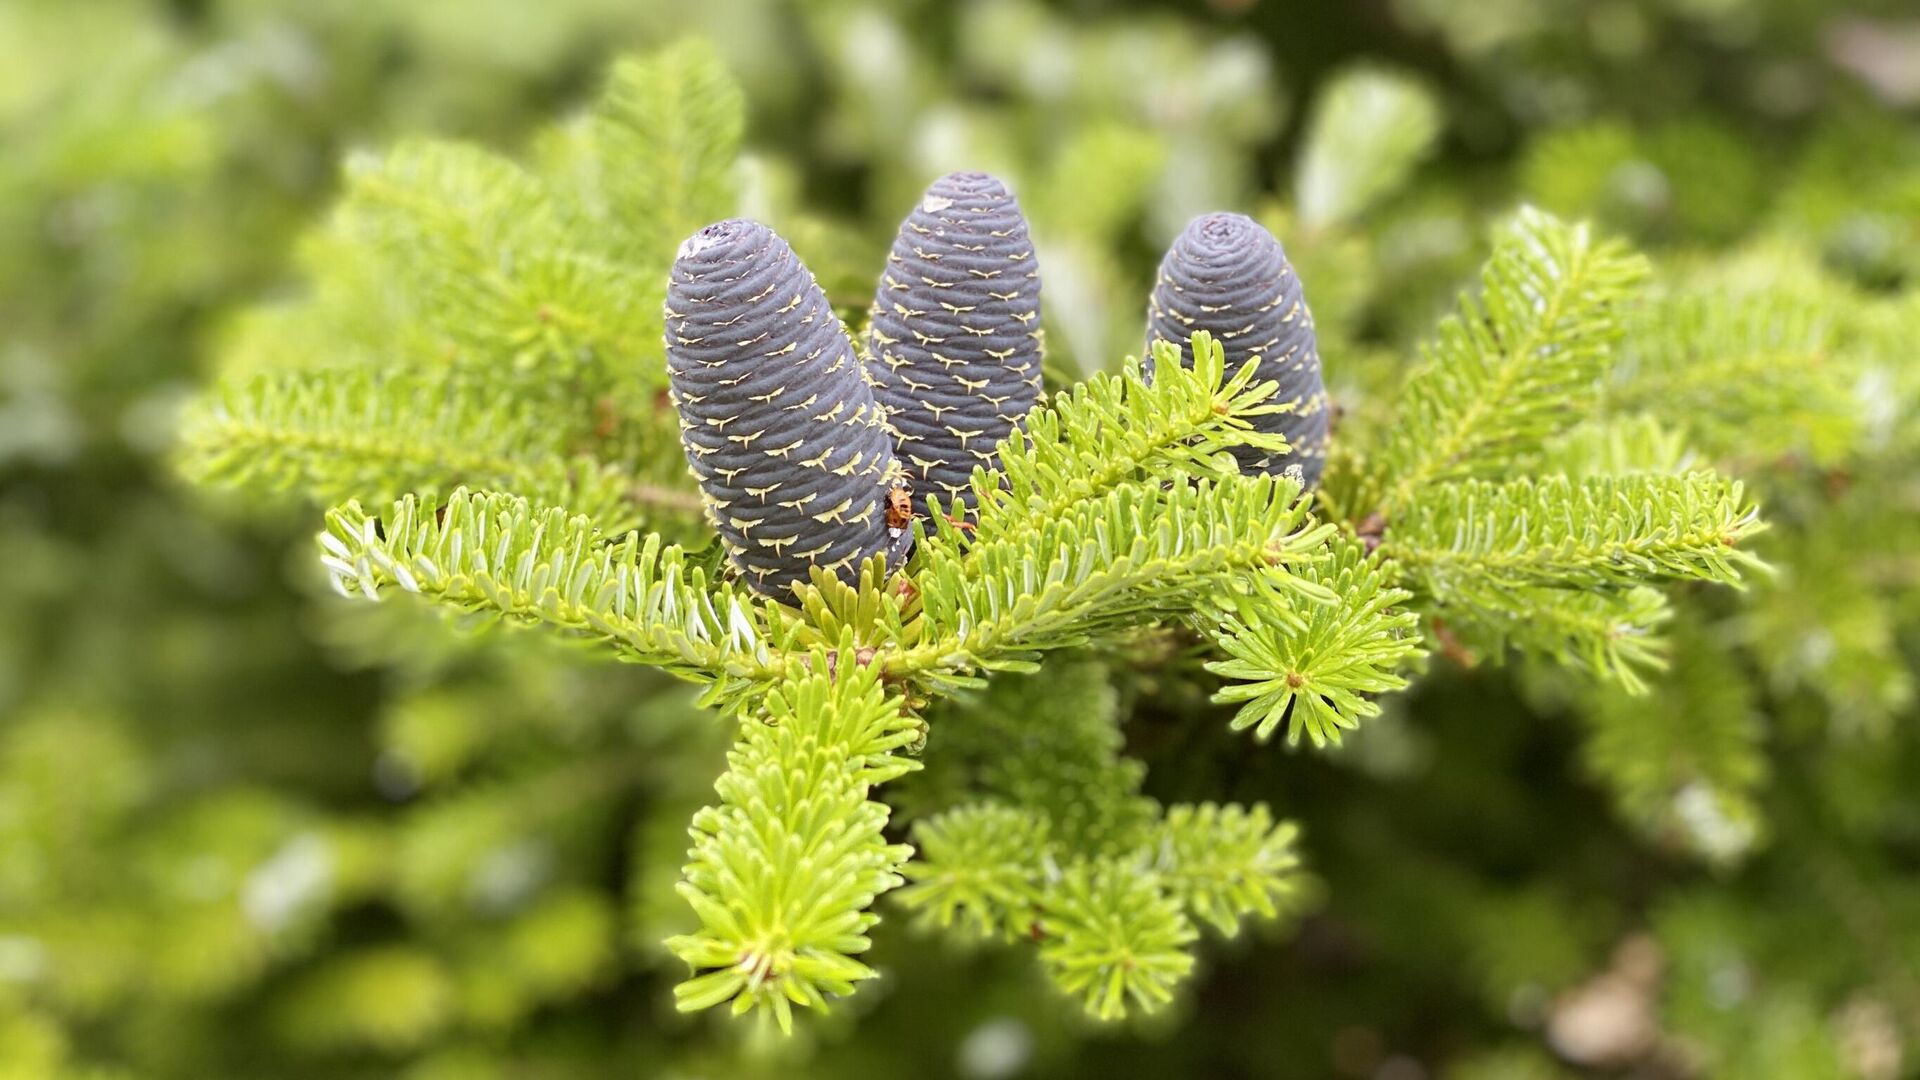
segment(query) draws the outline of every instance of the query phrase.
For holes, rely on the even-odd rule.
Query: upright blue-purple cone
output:
[[[1175,241],[1161,263],[1148,305],[1146,366],[1150,377],[1153,343],[1166,340],[1181,347],[1184,366],[1192,365],[1190,338],[1195,331],[1207,330],[1222,346],[1230,373],[1255,356],[1262,358],[1256,378],[1278,381],[1273,403],[1294,403],[1293,411],[1254,417],[1258,430],[1284,435],[1291,450],[1283,455],[1244,447],[1234,453],[1243,474],[1281,473],[1297,467],[1305,489],[1316,486],[1324,466],[1329,427],[1329,409],[1313,325],[1300,282],[1278,241],[1262,226],[1241,214],[1215,213],[1195,218]]]
[[[998,179],[981,172],[955,172],[935,180],[899,229],[872,306],[866,361],[876,395],[896,436],[895,453],[912,484],[916,503],[934,494],[949,506],[956,498],[972,509],[971,473],[976,465],[994,468],[997,448],[1032,409],[1041,395],[1040,277],[1028,226],[1015,198]]]
[[[679,412],[683,445],[712,520],[731,560],[756,591],[781,596],[818,565],[852,584],[863,561],[889,544],[885,505],[895,470],[889,431],[868,386],[849,337],[814,278],[785,241],[762,224],[736,218],[702,228],[681,246],[667,287],[665,336],[671,399]]]

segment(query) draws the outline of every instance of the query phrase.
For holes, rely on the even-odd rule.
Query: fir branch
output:
[[[1292,571],[1335,599],[1289,606],[1259,592],[1241,596],[1215,612],[1203,627],[1230,659],[1206,663],[1208,671],[1239,681],[1214,694],[1216,702],[1245,702],[1230,724],[1234,731],[1251,727],[1262,741],[1284,723],[1290,745],[1296,745],[1304,733],[1317,747],[1340,742],[1341,732],[1380,712],[1371,696],[1403,688],[1407,682],[1396,670],[1420,653],[1415,614],[1399,607],[1413,595],[1393,586],[1391,575],[1356,542],[1337,541],[1328,560],[1304,564]]]
[[[1274,822],[1265,804],[1251,807],[1207,804],[1170,806],[1148,848],[1150,865],[1167,890],[1193,917],[1215,926],[1224,936],[1236,936],[1242,920],[1251,912],[1270,919],[1278,917],[1297,894],[1299,859],[1293,848],[1299,829],[1291,822]]]
[[[1589,696],[1582,713],[1587,733],[1581,756],[1588,771],[1607,788],[1622,814],[1637,827],[1653,835],[1678,842],[1716,862],[1739,859],[1759,840],[1763,822],[1754,794],[1767,775],[1761,718],[1754,712],[1753,681],[1723,645],[1705,637],[1702,628],[1685,621],[1678,628],[1673,668],[1648,697],[1601,691]]]
[[[700,918],[701,929],[667,943],[696,973],[675,990],[678,1008],[691,1012],[731,1001],[736,1016],[759,1007],[771,1011],[784,1031],[791,1029],[793,1005],[826,1010],[828,995],[845,995],[875,972],[854,957],[870,946],[866,933],[879,919],[867,910],[878,895],[902,883],[898,872],[912,849],[884,841],[888,809],[867,797],[870,788],[919,766],[894,753],[922,737],[919,722],[868,666],[844,665],[828,676],[828,653],[815,651],[811,673],[774,686],[761,705],[742,717],[742,734],[716,787],[722,802],[695,815],[689,864],[679,890]]]
[[[771,680],[787,672],[782,639],[770,639],[766,622],[754,618],[753,600],[726,583],[708,584],[706,571],[692,563],[681,549],[634,533],[608,545],[589,519],[556,509],[538,510],[519,497],[455,491],[438,510],[410,495],[395,502],[383,518],[375,519],[353,501],[330,512],[318,542],[335,588],[344,595],[378,599],[382,588],[393,586],[460,609],[490,612],[522,622],[540,622],[607,642],[625,659],[659,666],[696,681]]]
[[[426,500],[460,485],[517,491],[546,503],[572,507],[610,528],[634,523],[631,489],[619,469],[568,451],[576,435],[536,399],[458,372],[384,373],[356,367],[268,374],[223,387],[195,404],[182,423],[179,466],[195,483],[260,492],[288,491],[326,502],[355,498],[386,500],[414,491]]]
[[[1165,342],[1155,346],[1157,376],[1150,387],[1130,365],[1122,374],[1099,373],[1030,413],[1023,429],[1001,443],[997,473],[975,472],[974,493],[980,512],[974,536],[983,542],[1026,530],[1030,522],[1047,520],[1129,481],[1187,476],[1222,477],[1236,474],[1232,462],[1220,455],[1239,446],[1282,451],[1285,440],[1255,430],[1252,420],[1280,408],[1268,403],[1276,384],[1261,379],[1255,362],[1228,373],[1223,346],[1202,332],[1192,338],[1193,367],[1182,368],[1179,348]]]
[[[1617,684],[1630,695],[1646,692],[1646,676],[1667,669],[1667,642],[1660,630],[1673,616],[1670,603],[1662,591],[1644,586],[1623,590],[1577,591],[1540,587],[1504,591],[1500,609],[1481,607],[1461,612],[1465,620],[1458,626],[1482,648],[1496,653],[1510,647],[1529,657],[1572,668]]]
[[[1184,610],[1233,588],[1238,576],[1265,570],[1277,596],[1289,591],[1318,596],[1320,591],[1281,568],[1306,558],[1330,536],[1332,526],[1312,525],[1292,479],[1235,476],[1189,485],[1128,484],[1028,524],[1020,534],[1002,527],[999,538],[966,545],[952,525],[937,520],[939,531],[924,544],[925,560],[915,579],[922,610],[937,642],[948,640],[975,660],[1074,646]]]
[[[1768,549],[1782,571],[1778,579],[1757,593],[1742,615],[1759,665],[1774,688],[1796,687],[1822,698],[1837,730],[1856,737],[1890,733],[1912,707],[1920,672],[1901,643],[1902,629],[1920,608],[1920,488],[1910,482],[1920,471],[1909,465],[1907,483],[1890,490],[1881,484],[1855,489],[1836,502],[1819,505],[1817,528],[1781,532]]]
[[[966,936],[1010,941],[1027,932],[1045,871],[1041,856],[1048,848],[1050,833],[1046,818],[1037,811],[1021,806],[989,802],[961,807],[914,823],[913,838],[919,854],[900,871],[911,883],[894,897],[906,910],[917,913],[922,925],[957,931]]]
[[[1295,175],[1295,196],[1302,225],[1315,229],[1347,223],[1399,186],[1430,149],[1441,129],[1441,113],[1431,93],[1412,79],[1393,71],[1362,66],[1339,73],[1320,90],[1308,123]]]
[[[1570,481],[1559,477],[1496,484],[1477,480],[1428,488],[1410,499],[1388,531],[1380,550],[1436,601],[1496,611],[1507,608],[1509,590],[1538,586],[1574,589],[1625,587],[1659,579],[1692,579],[1739,585],[1742,571],[1763,565],[1739,546],[1762,528],[1756,511],[1745,499],[1741,485],[1706,472],[1679,476],[1637,476]]]
[[[556,233],[550,195],[538,178],[507,158],[470,144],[417,139],[401,142],[383,155],[361,155],[347,160],[345,198],[336,211],[336,231],[370,246],[406,266],[451,279],[455,275],[504,295],[509,280],[492,258],[496,252],[547,245]],[[419,282],[402,279],[395,283],[405,288],[419,287]]]
[[[658,278],[581,249],[563,227],[551,188],[515,163],[462,143],[408,142],[378,160],[362,162],[351,170],[337,225],[356,245],[379,253],[387,263],[373,271],[412,298],[414,314],[461,354],[483,365],[505,356],[519,366],[580,370],[597,361],[646,354],[657,350]]]
[[[1200,448],[1231,445],[1241,422],[1233,411],[1255,409],[1270,386],[1248,389],[1251,367],[1221,384],[1219,353],[1201,341],[1205,358],[1194,376],[1170,365],[1168,375],[1104,415],[1098,438],[1087,433],[1089,411],[1072,414],[1074,422],[1042,420],[1049,408],[1034,413],[1035,426],[1056,434],[1017,439],[1023,479],[1007,488],[1034,490],[1024,505],[1001,501],[995,474],[975,474],[983,499],[979,532],[971,541],[943,517],[921,543],[912,580],[918,618],[903,623],[899,604],[862,606],[885,574],[837,588],[820,576],[795,591],[803,619],[774,604],[759,612],[730,590],[711,594],[678,573],[684,557],[650,539],[644,557],[674,566],[673,591],[637,622],[627,590],[634,579],[608,584],[641,550],[637,538],[595,549],[591,523],[515,500],[457,502],[492,542],[460,552],[470,562],[455,576],[441,562],[452,526],[420,526],[417,500],[401,500],[394,513],[412,528],[379,535],[356,503],[330,518],[329,564],[342,591],[370,591],[394,583],[444,602],[540,621],[609,640],[631,659],[662,664],[692,678],[753,679],[788,670],[796,660],[781,650],[818,643],[835,605],[866,611],[853,622],[878,631],[860,639],[890,675],[947,684],[978,668],[1017,665],[1038,650],[1066,647],[1189,609],[1197,602],[1265,580],[1271,597],[1330,597],[1323,588],[1287,572],[1288,565],[1309,560],[1333,527],[1312,524],[1292,479],[1239,477],[1228,459],[1193,461],[1194,448],[1140,443],[1123,419],[1168,415],[1181,402],[1205,418],[1177,429]],[[1085,492],[1090,480],[1065,472],[1076,465],[1112,487],[1031,519],[1041,475]],[[1133,480],[1134,473],[1182,475],[1175,462],[1225,474],[1221,480],[1165,487],[1157,480]],[[1118,479],[1108,468],[1130,447],[1137,467]]]
[[[1038,930],[1042,937],[1040,952],[1042,965],[1059,989],[1081,1001],[1088,1014],[1102,1021],[1119,1021],[1133,1007],[1149,1014],[1171,1000],[1174,987],[1191,973],[1194,960],[1188,948],[1198,935],[1177,901],[1162,889],[1156,875],[1141,872],[1137,859],[1127,857],[1074,864],[1042,894]]]
[[[1192,970],[1188,947],[1197,936],[1188,917],[1202,918],[1230,937],[1249,914],[1277,918],[1290,907],[1298,891],[1297,828],[1290,822],[1275,823],[1264,806],[1174,806],[1133,845],[1101,853],[1064,847],[1046,819],[1029,807],[990,802],[960,807],[915,824],[921,855],[902,871],[913,883],[897,896],[926,925],[978,939],[1039,940],[1042,968],[1095,1019],[1116,1020],[1135,1007],[1149,1013],[1170,999],[1172,988]]]
[[[601,101],[571,147],[554,146],[550,169],[574,196],[572,231],[591,247],[643,272],[650,284],[662,281],[679,242],[704,224],[732,215],[738,202],[735,165],[745,126],[745,98],[712,45],[692,38],[642,58],[622,60],[615,65]],[[653,340],[659,340],[656,301]]]
[[[967,802],[915,823],[919,856],[902,871],[913,883],[896,897],[926,925],[972,939],[1041,940],[1062,928],[1048,916],[1095,921],[1083,905],[1139,905],[1144,922],[1117,923],[1137,916],[1105,914],[1116,921],[1081,928],[1064,948],[1081,960],[1134,947],[1167,927],[1161,921],[1169,911],[1203,919],[1230,935],[1248,915],[1276,916],[1287,908],[1297,887],[1294,825],[1274,822],[1264,807],[1177,806],[1162,815],[1156,801],[1138,794],[1143,770],[1122,754],[1107,666],[1082,658],[1034,675],[997,678],[976,700],[963,700],[937,717],[929,768],[904,787],[912,795],[930,783],[939,791],[985,792],[986,802]],[[1148,1004],[1180,978],[1185,962],[1177,945],[1158,957],[1167,967],[1139,982],[1141,997],[1129,998],[1112,980],[1132,981],[1122,959],[1086,978],[1066,971],[1059,951],[1042,962],[1091,1013],[1111,1019],[1132,1004]],[[1134,877],[1139,887],[1090,900],[1082,891],[1116,873]]]
[[[1765,460],[1786,453],[1804,453],[1819,461],[1832,461],[1847,450],[1857,435],[1858,415],[1847,364],[1838,362],[1837,312],[1846,309],[1849,298],[1834,291],[1796,286],[1745,291],[1723,288],[1665,294],[1634,307],[1628,316],[1626,344],[1607,391],[1607,408],[1618,413],[1648,413],[1684,427],[1691,439],[1716,459]]]
[[[1539,475],[1560,474],[1572,479],[1645,473],[1678,475],[1698,466],[1682,434],[1653,415],[1628,415],[1589,420],[1576,425],[1543,445],[1538,467]]]
[[[1620,329],[1615,309],[1646,272],[1646,262],[1616,242],[1596,240],[1586,225],[1570,225],[1530,207],[1499,235],[1483,276],[1479,299],[1463,298],[1461,314],[1443,322],[1438,339],[1425,349],[1424,364],[1407,380],[1397,419],[1380,450],[1370,456],[1369,498],[1353,504],[1392,517],[1400,506],[1438,481],[1475,476],[1499,476],[1525,466],[1548,437],[1594,403]]]
[[[1048,662],[1042,671],[1029,675],[1006,674],[996,678],[975,699],[958,701],[942,718],[936,768],[949,760],[971,768],[968,787],[1044,814],[1056,845],[1064,851],[1084,855],[1124,851],[1139,845],[1159,810],[1154,801],[1139,794],[1146,767],[1125,754],[1119,696],[1114,686],[1114,671],[1105,663],[1077,655]]]

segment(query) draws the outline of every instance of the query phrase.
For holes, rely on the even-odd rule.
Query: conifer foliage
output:
[[[784,1027],[875,975],[864,957],[884,893],[945,931],[1032,942],[1053,983],[1105,1020],[1160,1006],[1192,969],[1200,924],[1225,932],[1289,909],[1304,840],[1265,806],[1154,803],[1120,750],[1117,709],[1101,707],[1101,650],[1160,634],[1205,641],[1235,728],[1327,745],[1380,710],[1376,697],[1402,687],[1438,612],[1481,635],[1612,674],[1609,619],[1644,611],[1662,580],[1739,581],[1756,518],[1738,485],[1712,474],[1549,477],[1550,448],[1606,374],[1620,327],[1612,312],[1645,269],[1632,254],[1544,213],[1524,212],[1502,236],[1484,280],[1401,391],[1392,434],[1337,442],[1325,492],[1301,497],[1319,473],[1328,413],[1301,288],[1272,237],[1236,215],[1204,216],[1175,247],[1155,292],[1151,382],[1130,362],[1038,404],[1037,278],[1024,224],[1003,186],[977,173],[945,177],[906,222],[876,301],[866,384],[851,340],[792,251],[767,227],[736,219],[724,179],[739,131],[738,96],[705,49],[683,48],[617,68],[605,104],[522,166],[468,147],[406,147],[351,185],[307,299],[261,317],[264,325],[333,327],[354,349],[261,358],[199,403],[183,450],[188,474],[212,486],[270,483],[330,502],[320,557],[341,594],[368,599],[394,594],[550,629],[707,686],[703,703],[738,726],[716,803],[696,813],[679,892],[698,925],[668,943],[691,970],[679,1007],[768,1012]],[[970,517],[918,516],[885,558],[895,446]],[[1087,708],[1030,718],[994,695],[1041,664],[1075,666]],[[419,384],[367,374],[375,364],[460,373],[434,425],[409,425]],[[906,833],[876,792],[898,788],[914,822]],[[632,300],[665,289],[665,327]],[[1550,617],[1573,598],[1593,629]],[[235,348],[267,347],[273,335],[240,334]],[[372,310],[362,301],[392,288],[400,300]],[[952,375],[923,398],[912,381]],[[383,470],[378,445],[406,446]]]

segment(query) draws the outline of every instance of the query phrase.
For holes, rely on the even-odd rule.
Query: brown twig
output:
[[[1441,650],[1442,654],[1462,667],[1470,669],[1478,665],[1478,657],[1461,642],[1441,618],[1435,617],[1430,620],[1430,627],[1433,635]]]
[[[1382,543],[1387,524],[1385,517],[1380,512],[1372,512],[1360,521],[1356,529],[1356,535],[1364,544],[1366,553],[1371,555]]]

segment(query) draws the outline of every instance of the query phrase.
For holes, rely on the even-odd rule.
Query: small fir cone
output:
[[[977,464],[993,469],[997,447],[1031,411],[1041,395],[1040,278],[1027,223],[1014,197],[998,179],[981,172],[955,172],[935,180],[899,229],[877,290],[871,314],[866,362],[875,393],[895,434],[897,456],[921,503],[929,494],[973,508],[970,474]]]
[[[1190,337],[1204,329],[1222,344],[1229,372],[1258,355],[1262,361],[1255,377],[1279,383],[1271,403],[1294,403],[1293,411],[1252,418],[1259,431],[1284,435],[1291,449],[1281,456],[1245,447],[1234,453],[1243,474],[1280,473],[1297,467],[1304,489],[1316,486],[1324,466],[1330,414],[1312,320],[1300,283],[1277,240],[1262,226],[1241,214],[1215,213],[1195,218],[1175,241],[1161,263],[1148,305],[1146,366],[1151,377],[1153,343],[1166,340],[1181,347],[1184,366],[1192,365]]]
[[[818,565],[853,584],[864,560],[889,545],[888,496],[896,478],[890,435],[862,372],[850,339],[814,278],[784,240],[762,224],[736,218],[704,227],[682,244],[668,282],[665,335],[671,398],[679,413],[683,447],[730,559],[757,591],[780,597]]]

